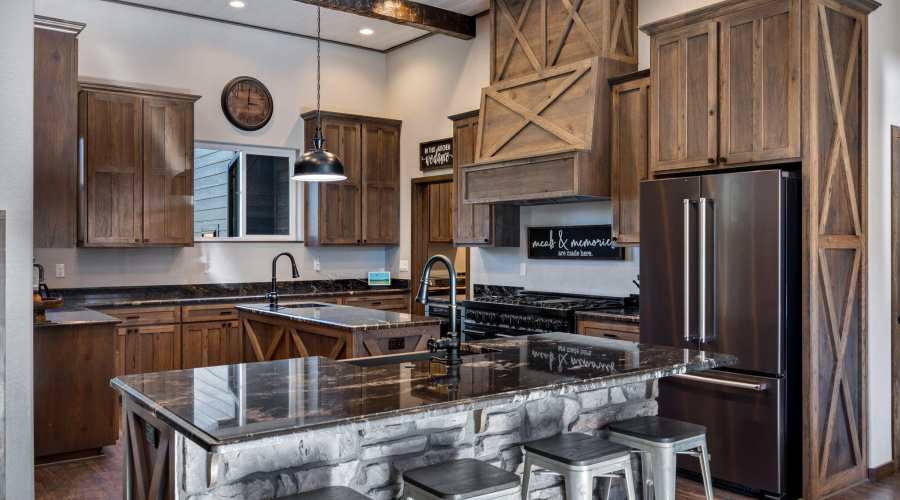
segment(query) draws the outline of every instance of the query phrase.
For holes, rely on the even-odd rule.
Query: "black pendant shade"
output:
[[[293,173],[291,177],[294,180],[312,182],[339,181],[347,178],[344,172],[343,164],[337,155],[323,149],[324,141],[321,137],[321,133],[318,129],[316,137],[313,141],[314,148],[309,150],[300,157],[294,165]]]
[[[321,9],[320,0],[317,4],[317,74],[317,119],[315,136],[312,142],[314,147],[302,155],[295,163],[291,179],[298,181],[317,182],[338,181],[347,179],[343,165],[338,156],[323,149],[324,141],[321,130]]]

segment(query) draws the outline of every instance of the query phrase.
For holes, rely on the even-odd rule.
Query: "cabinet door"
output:
[[[702,168],[717,165],[717,120],[718,108],[717,85],[718,43],[716,22],[694,25],[655,37],[651,41],[651,90],[650,163],[652,172]]]
[[[363,124],[362,207],[362,245],[399,245],[399,126]]]
[[[181,325],[163,325],[131,328],[126,329],[124,367],[125,373],[129,375],[134,374],[149,373],[176,370],[181,368]]]
[[[721,80],[720,162],[732,164],[800,157],[800,27],[799,0],[789,0],[741,12],[722,20]]]
[[[186,324],[182,324],[182,369],[187,369],[241,363],[241,341],[237,320],[227,322],[213,322]]]
[[[640,182],[649,178],[649,155],[648,151],[650,78],[646,77],[615,85],[612,91],[611,175],[612,223],[612,238],[616,246],[637,246],[640,240],[639,213],[639,200]]]
[[[341,159],[347,179],[342,181],[319,183],[319,244],[342,245],[355,245],[361,243],[360,193],[361,172],[360,168],[361,154],[361,128],[358,122],[330,118],[322,122],[325,147],[336,154]]]
[[[83,97],[85,104],[82,131],[85,140],[84,219],[83,245],[88,246],[137,246],[142,244],[142,159],[141,151],[142,101],[139,97],[97,92],[86,92]]]
[[[143,105],[143,244],[193,246],[193,104],[181,101],[150,98],[145,98]]]
[[[444,182],[436,184],[432,184],[428,186],[429,228],[429,242],[434,243],[451,243],[453,236],[453,209],[452,182]]]

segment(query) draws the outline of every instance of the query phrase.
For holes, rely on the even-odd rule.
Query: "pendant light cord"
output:
[[[317,5],[317,133],[317,138],[321,138],[321,0],[317,0]]]

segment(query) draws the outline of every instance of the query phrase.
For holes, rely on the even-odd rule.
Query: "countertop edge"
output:
[[[260,301],[265,300],[265,295],[241,295],[239,296],[223,296],[170,299],[128,300],[105,302],[74,302],[70,305],[95,309],[122,307],[142,307],[165,306],[169,305],[176,306],[203,305],[221,303],[236,303]],[[279,293],[279,300],[309,299],[322,298],[379,295],[404,294],[412,293],[410,288],[402,288],[398,289],[381,289],[323,292],[299,293],[300,294]]]

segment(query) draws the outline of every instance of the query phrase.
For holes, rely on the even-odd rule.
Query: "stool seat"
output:
[[[567,433],[529,442],[524,445],[526,452],[537,454],[567,465],[576,466],[587,466],[615,459],[629,456],[632,448],[588,435],[577,433]]]
[[[318,489],[281,498],[280,500],[369,500],[367,497],[347,487],[339,486],[332,486]]]
[[[436,497],[447,500],[464,500],[519,487],[520,481],[519,476],[497,467],[475,459],[461,459],[440,464],[433,465],[406,471],[403,475],[404,481]]]
[[[620,434],[652,442],[669,444],[706,435],[706,428],[703,426],[675,420],[657,416],[648,416],[635,418],[619,422],[610,423],[608,427],[611,432]]]

